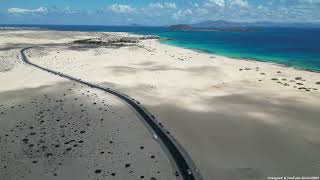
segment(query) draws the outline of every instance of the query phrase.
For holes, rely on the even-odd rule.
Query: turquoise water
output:
[[[320,29],[312,28],[261,28],[246,32],[232,32],[220,31],[202,32],[174,31],[165,27],[137,27],[115,26],[95,26],[73,25],[13,25],[16,27],[34,27],[42,29],[47,29],[65,31],[81,31],[100,32],[104,31],[119,32],[129,32],[139,34],[149,34],[158,35],[165,38],[175,38],[171,41],[164,41],[161,43],[187,48],[199,50],[229,57],[243,59],[251,59],[255,60],[275,63],[293,67],[315,71],[320,71]],[[14,26],[12,25],[0,25],[1,26]]]
[[[176,39],[172,41],[164,41],[163,43],[176,46],[193,49],[201,50],[207,52],[234,58],[243,59],[249,59],[280,64],[293,67],[316,71],[320,71],[320,29],[288,29],[282,28],[280,29],[274,28],[266,29],[251,32],[189,32],[179,31],[158,33],[161,37],[174,38]]]

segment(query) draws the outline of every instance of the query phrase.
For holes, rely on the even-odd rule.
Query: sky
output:
[[[239,22],[254,22],[261,21],[284,22],[305,22],[320,23],[320,0],[0,0],[0,24],[66,24],[89,25],[129,25],[134,23],[144,25],[157,26],[187,23],[194,23],[207,20],[223,20]]]

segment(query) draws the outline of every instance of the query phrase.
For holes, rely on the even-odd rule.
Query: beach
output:
[[[75,37],[89,38],[80,33],[74,34],[54,32],[29,32],[17,31],[11,32],[7,31],[0,35],[1,43],[1,65],[0,80],[1,84],[0,93],[0,179],[6,180],[15,179],[42,179],[110,179],[181,179],[175,175],[176,167],[168,153],[157,140],[153,137],[153,133],[127,104],[116,97],[103,91],[42,71],[23,62],[20,52],[24,43],[34,42],[31,46],[37,43],[63,43],[73,41]],[[17,38],[17,43],[4,40],[11,35]],[[20,36],[26,35],[25,39]],[[50,38],[55,39],[50,42]]]
[[[69,167],[82,169],[69,164],[90,159],[88,175],[96,175],[97,165],[112,167],[106,174],[111,177],[115,170],[121,171],[114,178],[138,178],[142,176],[148,178],[167,179],[180,178],[173,175],[176,170],[165,149],[152,138],[152,134],[135,113],[123,102],[114,96],[82,86],[24,64],[21,60],[20,49],[33,46],[26,53],[31,63],[84,80],[103,87],[114,89],[136,99],[154,115],[181,145],[194,162],[204,179],[266,179],[271,176],[319,176],[320,168],[320,74],[273,64],[248,60],[234,59],[177,47],[161,44],[158,39],[137,39],[141,36],[125,33],[71,32],[23,30],[2,30],[0,34],[1,43],[0,50],[0,102],[2,106],[0,111],[1,135],[1,146],[12,140],[18,141],[30,131],[20,132],[11,131],[12,135],[17,135],[20,139],[4,136],[20,123],[32,124],[39,122],[39,111],[56,108],[55,112],[60,119],[72,119],[64,122],[76,129],[84,128],[88,118],[93,125],[86,136],[71,133],[69,140],[80,137],[90,144],[84,145],[85,153],[78,150],[68,156],[59,156]],[[109,160],[101,159],[89,152],[98,152],[106,146],[122,153],[131,152],[132,157],[115,157],[116,161],[115,165]],[[53,136],[43,135],[50,143],[50,138],[58,135],[56,130],[61,129],[57,123],[50,121],[58,119],[48,114],[40,119],[51,122],[46,127],[53,128],[47,133]],[[25,147],[19,142],[20,147],[13,142],[11,147],[1,148],[11,150],[24,159],[32,158],[25,151]],[[123,37],[131,37],[118,43],[98,43],[74,42],[75,40],[96,39],[118,39]],[[123,167],[128,158],[138,164],[133,171],[134,176],[120,176],[128,169]],[[59,163],[48,161],[46,172],[57,173]],[[108,103],[114,109],[101,112],[100,108],[106,108],[102,103],[96,108],[91,104],[96,101]],[[29,166],[27,161],[18,171],[26,173]],[[1,157],[2,162],[11,161],[14,156]],[[108,144],[112,138],[120,144],[113,146]],[[158,159],[156,163],[149,158],[154,153]],[[19,105],[30,108],[28,111],[17,109]],[[106,116],[108,120],[100,121],[99,115]],[[85,105],[85,113],[81,114],[81,104]],[[141,152],[140,146],[148,147],[146,152]],[[42,124],[36,124],[37,129],[45,128]],[[59,101],[54,104],[45,97]],[[64,103],[63,110],[58,109],[60,103]],[[79,115],[83,115],[82,121],[76,121]],[[32,171],[30,177],[35,176],[37,172]],[[69,173],[61,172],[66,178]],[[112,112],[119,113],[115,117]]]

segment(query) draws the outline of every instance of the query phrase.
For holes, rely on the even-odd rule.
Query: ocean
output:
[[[13,27],[33,27],[43,29],[66,31],[83,31],[100,32],[104,31],[119,32],[129,32],[137,34],[147,34],[158,35],[164,38],[172,38],[175,40],[165,41],[161,43],[203,51],[208,53],[212,53],[233,58],[270,62],[306,70],[316,71],[320,72],[320,29],[314,28],[257,28],[252,31],[230,32],[232,31],[200,31],[175,31],[165,27],[139,27],[113,26],[69,25],[0,25],[0,27],[6,26]]]

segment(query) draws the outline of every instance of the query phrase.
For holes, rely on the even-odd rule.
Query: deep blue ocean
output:
[[[253,31],[243,32],[215,31],[207,32],[175,31],[165,27],[152,27],[98,26],[58,25],[0,25],[0,26],[21,27],[35,27],[43,29],[70,31],[91,31],[100,32],[104,31],[121,32],[131,32],[137,34],[147,34],[158,35],[164,38],[172,38],[175,40],[165,41],[162,42],[166,44],[199,50],[207,52],[234,58],[255,60],[275,63],[298,68],[316,71],[320,71],[320,29],[314,28],[257,28]]]

